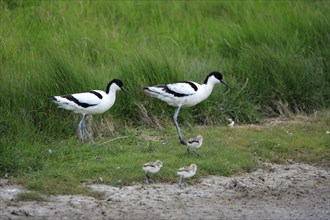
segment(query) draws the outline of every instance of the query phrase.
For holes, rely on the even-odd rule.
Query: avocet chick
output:
[[[144,164],[143,166],[143,170],[144,170],[146,175],[145,178],[146,182],[148,183],[153,182],[149,175],[147,174],[150,173],[156,173],[160,170],[163,165],[163,162],[159,160],[155,161],[157,162],[149,162]]]
[[[183,167],[178,170],[177,175],[181,176],[180,177],[179,187],[180,186],[181,188],[183,184],[186,188],[187,185],[184,180],[185,178],[189,178],[194,176],[197,170],[197,165],[195,164],[191,164],[190,167]]]
[[[198,137],[190,138],[187,142],[187,148],[188,154],[189,152],[190,154],[189,149],[192,149],[197,156],[200,156],[197,151],[197,149],[201,147],[203,142],[203,137],[200,135],[196,136]]]
[[[233,127],[235,123],[235,121],[231,118],[230,118],[226,120],[230,121],[229,122],[228,126],[231,127]]]

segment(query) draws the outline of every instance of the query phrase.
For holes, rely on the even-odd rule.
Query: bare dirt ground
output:
[[[52,196],[45,197],[45,201],[41,202],[31,201],[24,202],[15,200],[15,196],[25,190],[4,179],[0,179],[0,195],[1,219],[319,219],[330,219],[330,173],[328,169],[319,168],[304,164],[289,163],[284,165],[262,163],[262,168],[250,173],[238,176],[230,177],[211,176],[202,180],[196,184],[191,184],[187,187],[182,189],[176,184],[170,184],[158,183],[147,185],[142,184],[120,188],[107,185],[94,184],[89,186],[94,190],[105,193],[102,199],[96,199],[92,197],[78,195]]]

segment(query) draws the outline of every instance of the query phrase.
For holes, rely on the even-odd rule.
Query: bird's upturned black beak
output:
[[[221,83],[222,83],[228,87],[232,89],[234,89],[234,88],[223,81],[221,79]]]
[[[126,93],[130,95],[133,95],[129,93],[125,88],[121,87],[121,90]]]

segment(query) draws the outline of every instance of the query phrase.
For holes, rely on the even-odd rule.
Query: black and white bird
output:
[[[231,127],[233,127],[235,123],[235,121],[231,118],[230,118],[226,120],[230,121],[229,122],[228,126]]]
[[[180,177],[179,181],[179,185],[181,188],[183,184],[186,188],[187,185],[184,180],[185,178],[189,178],[194,176],[196,173],[197,169],[197,165],[196,164],[192,164],[188,167],[183,167],[179,169],[178,168],[177,175],[181,176]]]
[[[190,138],[187,142],[187,148],[188,154],[189,152],[190,154],[189,149],[192,149],[197,156],[200,156],[198,152],[197,153],[197,149],[201,147],[203,143],[203,137],[200,135],[196,136],[198,137]]]
[[[153,173],[153,174],[158,172],[161,168],[163,166],[163,162],[159,160],[155,161],[157,162],[150,162],[146,163],[143,165],[143,169],[145,172],[145,179],[147,183],[153,182],[152,181],[152,180],[148,174],[149,173]]]
[[[53,96],[49,97],[50,100],[59,105],[58,107],[74,111],[75,113],[79,113],[83,115],[83,117],[78,126],[79,130],[79,135],[82,142],[84,144],[83,137],[83,131],[86,133],[87,137],[91,143],[91,144],[95,146],[95,144],[91,136],[88,131],[85,122],[87,114],[88,115],[100,114],[103,113],[112,107],[115,102],[116,98],[116,91],[121,90],[127,92],[123,87],[123,82],[117,79],[113,79],[113,80],[109,82],[107,86],[105,91],[97,90],[92,90],[84,92],[59,96]]]
[[[176,110],[173,117],[174,121],[179,137],[181,143],[187,145],[186,141],[182,137],[182,135],[177,120],[178,115],[181,107],[190,107],[195,105],[199,103],[208,98],[212,91],[215,84],[222,83],[227,86],[233,88],[222,80],[223,76],[220,72],[214,71],[207,75],[205,79],[203,84],[199,84],[195,82],[189,81],[184,81],[176,83],[172,83],[163,85],[145,87],[144,91],[150,95],[167,103],[168,105],[176,107]]]

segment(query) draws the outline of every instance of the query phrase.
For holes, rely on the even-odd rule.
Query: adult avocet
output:
[[[182,185],[186,186],[186,184],[184,180],[185,178],[189,178],[194,176],[197,170],[197,166],[196,164],[192,164],[188,167],[183,167],[179,169],[178,168],[177,175],[181,176],[180,177],[180,179],[179,186],[182,187]]]
[[[145,92],[152,96],[165,102],[169,105],[177,108],[175,112],[173,117],[174,121],[179,137],[181,143],[186,145],[186,141],[183,140],[179,125],[178,126],[177,118],[181,107],[190,107],[195,105],[199,103],[208,98],[212,91],[215,84],[218,83],[222,83],[227,86],[233,88],[222,80],[223,76],[220,72],[214,71],[207,75],[202,85],[195,82],[189,81],[184,81],[176,83],[146,87],[144,89]]]
[[[163,165],[163,162],[159,160],[155,161],[157,162],[150,162],[146,163],[143,165],[143,169],[145,172],[145,179],[147,183],[153,182],[152,181],[152,180],[148,174],[149,173],[156,173],[160,170]]]
[[[187,142],[187,148],[188,154],[189,152],[190,154],[189,149],[192,149],[197,156],[200,156],[197,151],[197,149],[201,147],[203,142],[203,137],[200,135],[198,135],[198,136],[194,138],[190,138]]]
[[[84,144],[83,137],[83,132],[84,130],[91,144],[95,146],[95,144],[85,125],[86,116],[89,114],[91,115],[95,114],[99,114],[103,113],[112,107],[115,102],[116,96],[116,91],[121,90],[127,92],[123,87],[123,81],[115,79],[108,83],[107,88],[106,86],[106,91],[96,90],[92,90],[84,92],[78,93],[59,96],[53,96],[49,97],[50,100],[59,105],[58,107],[73,111],[76,113],[82,113],[83,117],[78,126],[79,130],[79,135],[82,142]]]

